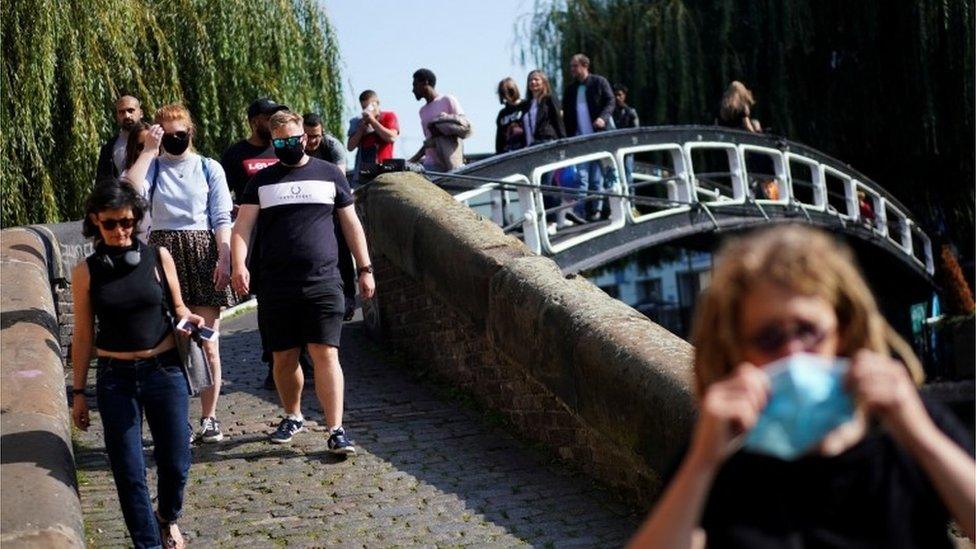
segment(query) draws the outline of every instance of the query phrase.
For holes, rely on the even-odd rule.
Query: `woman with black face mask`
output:
[[[162,106],[155,114],[155,125],[149,129],[142,153],[126,175],[131,184],[149,200],[152,219],[149,243],[169,249],[175,262],[183,300],[194,313],[204,317],[207,326],[219,332],[219,316],[221,308],[231,304],[233,296],[229,287],[230,273],[230,238],[232,202],[224,171],[218,161],[198,155],[192,147],[194,125],[187,109],[181,103]],[[218,342],[216,338],[203,343],[212,370],[214,385],[201,393],[201,411],[199,439],[204,442],[217,442],[224,438],[215,414],[221,382],[221,367]]]

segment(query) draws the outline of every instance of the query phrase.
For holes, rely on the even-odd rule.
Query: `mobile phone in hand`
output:
[[[217,331],[209,327],[202,325],[197,328],[197,333],[201,339],[209,341],[215,341],[219,334]]]
[[[176,328],[182,330],[187,331],[198,336],[202,339],[209,341],[213,341],[217,339],[219,333],[212,328],[202,325],[198,326],[190,322],[188,318],[183,318],[177,323]]]
[[[189,332],[194,332],[197,330],[197,326],[189,321],[188,317],[183,317],[185,318],[180,319],[176,326],[177,329]]]

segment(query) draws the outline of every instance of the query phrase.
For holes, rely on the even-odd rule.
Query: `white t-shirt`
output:
[[[576,99],[576,113],[578,130],[576,135],[588,135],[594,133],[594,129],[592,125],[591,115],[588,108],[585,91],[586,87],[582,83],[578,85]]]
[[[120,131],[113,145],[112,156],[113,161],[118,172],[121,173],[125,168],[126,145],[128,137],[128,132]]]
[[[526,147],[532,145],[534,139],[533,136],[536,126],[538,109],[538,101],[533,97],[529,110],[523,117],[523,124],[525,128]]]

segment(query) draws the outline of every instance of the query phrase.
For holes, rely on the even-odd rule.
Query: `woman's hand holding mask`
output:
[[[742,436],[754,426],[767,401],[769,390],[768,380],[760,369],[747,362],[738,366],[728,378],[710,385],[703,397],[690,451],[692,458],[712,467],[717,467],[741,445]]]

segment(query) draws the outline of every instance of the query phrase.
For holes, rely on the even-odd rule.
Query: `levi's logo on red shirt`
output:
[[[259,171],[269,166],[276,164],[279,160],[274,157],[266,157],[264,158],[255,158],[243,160],[244,170],[249,178]]]

